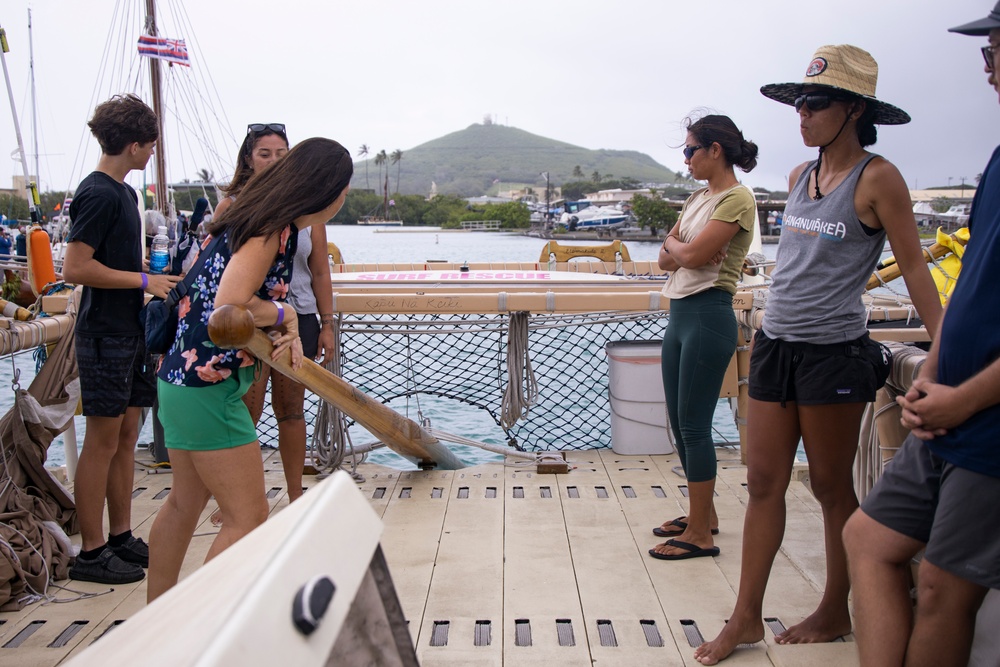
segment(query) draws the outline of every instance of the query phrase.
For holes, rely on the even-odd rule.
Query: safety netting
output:
[[[463,403],[487,412],[511,446],[528,451],[552,449],[582,449],[611,446],[607,356],[604,349],[609,342],[628,340],[661,340],[668,313],[657,311],[637,313],[607,312],[563,314],[512,313],[508,314],[414,315],[387,314],[340,315],[336,326],[341,378],[385,404],[403,398],[434,396]],[[267,410],[259,428],[262,443],[277,445],[277,425]],[[328,408],[308,393],[305,417],[312,431],[318,416]]]

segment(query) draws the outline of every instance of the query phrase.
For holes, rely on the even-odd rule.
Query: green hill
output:
[[[594,171],[617,178],[633,178],[639,181],[660,183],[685,182],[683,177],[659,164],[647,155],[636,151],[592,150],[546,138],[512,127],[493,124],[474,124],[463,130],[452,133],[404,151],[399,165],[389,164],[389,192],[428,195],[434,182],[438,193],[465,196],[483,196],[498,180],[506,187],[511,184],[523,184],[544,190],[543,172],[548,172],[553,186],[580,179],[572,174],[577,165],[588,180]],[[356,162],[352,188],[366,188],[366,161],[368,187],[380,193],[379,169],[372,158]],[[377,153],[381,148],[371,148],[372,154]],[[399,169],[399,185],[397,189],[397,165]],[[386,148],[390,156],[395,148]]]

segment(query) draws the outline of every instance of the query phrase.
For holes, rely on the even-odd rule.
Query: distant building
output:
[[[956,202],[971,202],[975,194],[976,186],[971,184],[958,188],[950,188],[919,190],[909,190],[911,202],[929,202],[938,199],[944,199],[953,200]]]
[[[464,198],[471,205],[503,204],[510,203],[510,199],[499,197],[494,197],[483,195],[483,196]]]
[[[638,194],[649,197],[652,191],[648,188],[631,190],[624,190],[620,188],[604,190],[593,193],[586,194],[584,197],[595,205],[602,206],[614,206],[619,204],[630,203],[634,195]]]

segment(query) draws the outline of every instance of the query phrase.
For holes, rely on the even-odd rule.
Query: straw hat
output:
[[[804,86],[820,86],[844,91],[860,97],[876,109],[873,123],[885,125],[905,124],[911,120],[910,116],[899,108],[876,99],[875,94],[878,75],[878,65],[870,53],[851,45],[829,45],[818,48],[808,66],[802,83],[765,84],[760,90],[764,96],[788,105],[793,105],[796,98],[802,94]]]

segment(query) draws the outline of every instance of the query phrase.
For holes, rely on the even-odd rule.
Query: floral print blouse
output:
[[[228,241],[228,232],[224,232],[223,237],[203,264],[188,293],[178,303],[178,326],[174,343],[162,359],[157,374],[158,378],[171,384],[190,387],[209,386],[229,378],[235,369],[255,364],[255,357],[242,350],[228,350],[217,347],[209,337],[207,323],[212,314],[221,276],[231,257]],[[285,302],[291,278],[298,235],[294,225],[289,224],[281,233],[279,245],[280,251],[263,284],[255,293],[260,299]],[[202,252],[211,240],[206,239]]]

